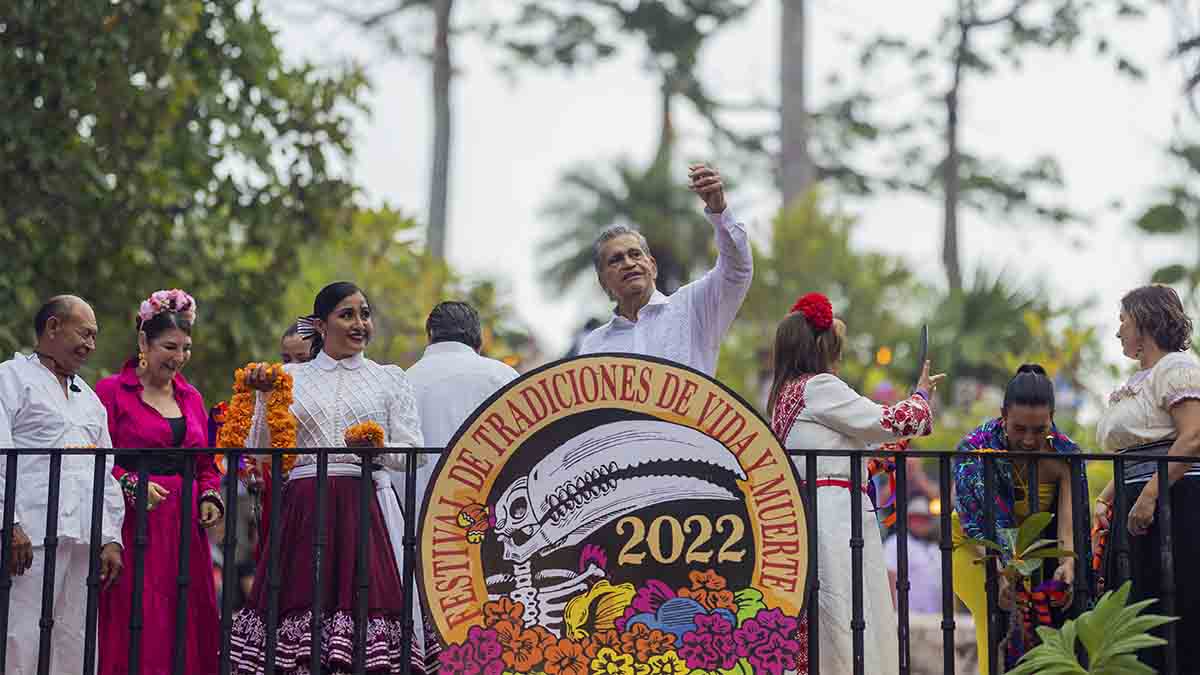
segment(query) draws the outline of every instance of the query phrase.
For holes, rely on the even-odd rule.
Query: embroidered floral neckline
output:
[[[1142,384],[1152,371],[1152,369],[1146,369],[1137,372],[1132,375],[1126,383],[1111,393],[1109,397],[1109,405],[1115,405],[1125,399],[1133,398],[1141,389]]]

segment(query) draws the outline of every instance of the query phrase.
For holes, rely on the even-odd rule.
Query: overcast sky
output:
[[[963,211],[961,255],[967,270],[1003,271],[1031,286],[1042,282],[1063,300],[1098,300],[1090,318],[1102,327],[1109,360],[1126,368],[1115,340],[1117,304],[1123,291],[1147,281],[1151,270],[1179,255],[1195,260],[1196,241],[1150,243],[1134,234],[1131,221],[1175,170],[1163,152],[1180,118],[1195,128],[1179,95],[1180,67],[1166,59],[1172,34],[1165,11],[1117,32],[1118,46],[1148,68],[1147,81],[1131,84],[1086,48],[1071,53],[1029,54],[1024,71],[971,81],[964,93],[964,144],[982,155],[1020,163],[1051,153],[1063,164],[1069,204],[1093,217],[1090,224],[1060,232],[1031,222],[987,220]],[[529,70],[515,82],[496,72],[491,51],[466,43],[455,55],[459,72],[453,95],[454,127],[448,256],[460,271],[500,281],[514,307],[553,355],[566,347],[571,333],[588,317],[609,311],[597,289],[562,297],[540,280],[539,242],[563,225],[540,215],[564,169],[586,161],[607,162],[622,156],[644,163],[656,149],[658,104],[656,86],[639,66],[644,52],[631,41],[615,61],[577,74]],[[347,57],[367,61],[374,86],[371,119],[361,124],[353,173],[373,203],[388,202],[424,220],[427,214],[432,128],[430,73],[425,61],[391,59],[356,32],[333,21],[301,21],[275,7],[271,13],[289,57],[329,62]],[[933,34],[944,1],[914,3],[810,1],[810,72],[816,103],[820,103],[825,75],[834,71],[854,76],[853,55],[838,36],[848,31],[861,36],[885,30],[925,41]],[[715,91],[737,100],[777,97],[778,2],[763,0],[747,18],[720,32],[703,53],[702,72]],[[901,255],[929,283],[945,283],[940,261],[941,212],[935,201],[889,195],[868,200],[842,199],[839,206],[860,218],[856,244]],[[765,233],[779,200],[760,176],[729,197],[733,208],[757,237]],[[707,157],[720,167],[723,158],[707,154],[699,126],[692,124],[686,154]],[[1116,198],[1125,205],[1116,211],[1107,206]],[[679,167],[681,190],[687,167]]]

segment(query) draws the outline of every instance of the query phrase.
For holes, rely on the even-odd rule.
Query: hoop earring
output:
[[[143,353],[139,351],[138,358],[138,364],[141,369],[147,369],[148,365],[147,361]]]

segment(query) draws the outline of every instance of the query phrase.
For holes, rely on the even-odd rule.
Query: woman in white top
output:
[[[837,377],[846,331],[845,323],[833,317],[829,300],[822,295],[813,293],[802,297],[778,326],[774,349],[774,379],[768,404],[774,432],[788,449],[857,449],[932,433],[932,413],[927,398],[943,375],[929,376],[926,362],[918,389],[912,396],[892,406],[881,406],[862,396]],[[817,497],[819,566],[817,571],[820,587],[817,598],[820,616],[820,669],[822,673],[853,673],[851,537],[851,489],[864,490],[864,486],[850,484],[850,461],[844,457],[818,457],[817,476],[805,476],[806,462],[801,456],[793,459],[803,480],[817,480]],[[884,675],[898,672],[897,626],[879,532],[869,499],[862,498],[863,565],[864,672]],[[802,649],[799,673],[807,673],[807,649]],[[807,644],[807,622],[801,617],[802,645]]]
[[[386,447],[420,447],[423,442],[413,390],[401,368],[373,362],[362,354],[373,332],[371,309],[364,293],[353,284],[339,281],[318,293],[308,325],[314,358],[306,363],[283,366],[294,379],[292,412],[297,421],[296,444],[302,448],[346,447],[346,431],[359,423],[374,422],[384,429]],[[353,666],[356,558],[359,517],[360,454],[331,454],[325,492],[324,546],[321,560],[323,640],[320,649],[325,672],[349,672]],[[278,643],[275,663],[278,673],[309,673],[314,527],[316,496],[316,454],[300,454],[288,476],[279,513],[281,548]],[[367,673],[399,673],[401,668],[402,577],[398,565],[402,524],[399,505],[384,468],[403,469],[403,455],[392,453],[374,455],[376,499],[371,501],[368,572],[370,579],[366,655]],[[231,656],[235,673],[262,673],[265,665],[265,614],[268,598],[269,552],[264,551],[257,569],[251,595],[234,620]],[[263,404],[264,396],[260,394],[247,446],[270,448]],[[248,378],[250,386],[269,391],[274,379],[261,368]]]
[[[1187,456],[1200,456],[1200,363],[1190,352],[1192,325],[1176,292],[1167,286],[1153,285],[1131,290],[1121,301],[1119,337],[1124,355],[1139,362],[1139,369],[1126,384],[1112,394],[1097,427],[1097,438],[1104,450]],[[1181,619],[1175,626],[1178,665],[1182,673],[1200,662],[1200,578],[1187,567],[1200,558],[1200,473],[1200,464],[1172,462],[1168,471],[1171,504],[1176,613]],[[1105,530],[1113,523],[1127,526],[1133,588],[1131,601],[1162,597],[1160,533],[1156,510],[1160,484],[1154,462],[1126,463],[1124,494],[1131,511],[1115,518],[1112,509],[1116,481],[1110,481],[1096,501],[1094,523]],[[1164,647],[1139,651],[1139,660],[1156,669],[1164,668]],[[1135,446],[1165,441],[1156,448],[1140,450]]]

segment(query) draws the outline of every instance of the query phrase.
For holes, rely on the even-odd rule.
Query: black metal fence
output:
[[[1085,545],[1090,528],[1091,504],[1080,480],[1084,461],[1113,462],[1117,487],[1110,544],[1116,552],[1116,576],[1108,585],[1113,589],[1130,577],[1130,539],[1124,523],[1130,508],[1124,488],[1126,464],[1151,461],[1157,468],[1160,487],[1156,519],[1161,534],[1161,594],[1156,612],[1176,616],[1174,547],[1171,535],[1172,511],[1166,471],[1169,462],[1195,460],[1158,454],[1079,454],[1054,456],[1071,464],[1074,549],[1077,553],[1072,600],[1074,612],[1083,611],[1089,603],[1090,557]],[[61,467],[64,454],[96,456],[91,513],[91,553],[87,586],[83,674],[95,673],[100,579],[101,520],[106,450],[89,449],[7,449],[6,456],[2,545],[0,549],[0,636],[7,636],[10,621],[30,618],[10,616],[12,541],[19,458],[24,455],[49,455],[46,533],[42,549],[43,580],[54,580],[58,539]],[[946,675],[955,673],[955,597],[953,588],[951,526],[953,452],[906,451],[905,456],[936,459],[938,489],[940,497],[943,666]],[[403,563],[403,635],[412,636],[413,573],[416,556],[416,492],[416,456],[441,454],[441,448],[390,448],[377,451],[354,449],[368,457],[382,451],[405,455]],[[148,471],[140,469],[135,495],[133,558],[133,585],[129,648],[129,673],[141,673],[144,569],[147,534]],[[310,672],[321,673],[322,570],[329,454],[346,449],[303,450],[316,456],[313,586]],[[863,493],[855,488],[851,495],[852,622],[854,674],[864,674]],[[907,499],[896,499],[897,572],[896,591],[900,674],[911,672]],[[219,673],[229,674],[237,546],[239,537],[237,517],[228,517],[225,525]],[[360,518],[357,536],[354,673],[365,673],[365,635],[371,586],[367,566],[369,518]],[[274,674],[280,591],[280,519],[272,516],[264,552],[269,558],[265,673]],[[181,536],[173,674],[187,673],[186,642],[190,538]],[[980,455],[984,462],[986,536],[995,540],[996,460],[1023,461],[1046,456],[1029,453],[988,452]],[[998,581],[995,566],[986,565],[990,672],[998,673],[1001,613],[998,609]],[[53,584],[44,582],[39,621],[39,675],[50,675],[49,657],[55,622]],[[807,476],[816,476],[818,457],[845,457],[859,460],[883,454],[869,451],[788,450]],[[816,541],[819,519],[832,516],[819,512],[816,481],[805,484],[811,569],[820,569]],[[182,533],[192,526],[194,462],[184,462],[180,516]],[[808,604],[810,673],[820,673],[819,604],[811,600]],[[282,503],[283,480],[279,461],[271,462],[270,501],[276,510]],[[366,513],[374,496],[370,462],[363,462],[360,513]],[[1168,623],[1165,673],[1177,674],[1175,626]],[[238,481],[226,479],[223,496],[227,514],[238,513]],[[907,466],[902,460],[896,464],[896,494],[908,495]],[[850,484],[863,484],[863,461],[851,461]],[[410,675],[411,640],[405,639],[402,663],[403,675]],[[227,452],[226,463],[233,475],[243,453]],[[7,641],[0,639],[0,670],[6,671]],[[1029,485],[1038,486],[1037,462],[1030,462]],[[120,453],[145,456],[162,450],[124,450]],[[214,452],[204,448],[181,451],[192,454]],[[287,451],[278,449],[253,453],[279,455]],[[811,593],[820,592],[814,575]],[[1029,501],[1036,510],[1038,498]]]

